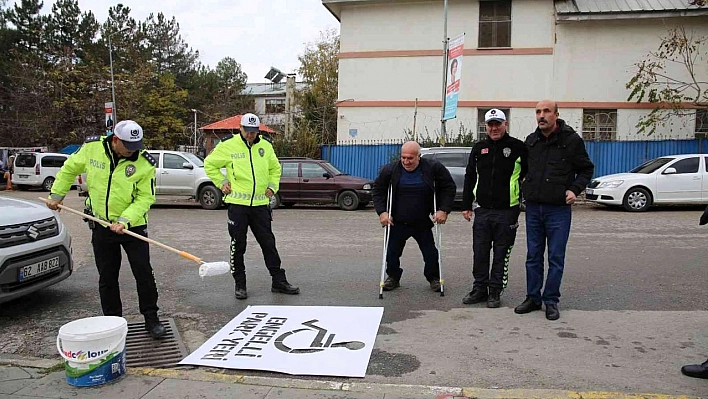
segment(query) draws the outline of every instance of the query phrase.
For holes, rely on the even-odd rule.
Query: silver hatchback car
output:
[[[465,173],[472,147],[435,147],[431,148],[421,148],[421,157],[429,159],[434,159],[441,163],[447,168],[456,184],[456,189],[455,202],[461,202],[463,195]]]
[[[0,267],[0,303],[9,301],[59,282],[69,277],[73,270],[71,239],[66,228],[54,212],[40,204],[0,195]]]

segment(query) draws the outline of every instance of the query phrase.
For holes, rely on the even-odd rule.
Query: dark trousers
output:
[[[389,240],[386,259],[387,267],[386,271],[389,277],[400,281],[403,271],[400,265],[400,258],[403,252],[407,240],[412,236],[418,244],[424,259],[424,276],[428,281],[439,280],[438,250],[435,245],[433,234],[431,228],[433,223],[429,221],[415,224],[409,224],[397,223],[390,227]]]
[[[271,226],[271,210],[267,205],[261,206],[247,206],[230,204],[228,208],[228,230],[231,237],[230,259],[231,263],[231,272],[236,284],[240,287],[246,287],[246,277],[244,259],[247,243],[247,233],[249,226],[259,245],[263,254],[264,260],[274,283],[286,281],[285,271],[281,267],[281,261],[276,246],[276,241]]]
[[[487,289],[487,287],[500,291],[506,288],[508,280],[509,259],[515,240],[518,224],[519,208],[515,207],[508,209],[489,209],[480,207],[474,210],[473,235],[473,273],[474,281],[473,288]],[[492,251],[492,261],[490,273],[490,251]]]
[[[537,303],[546,303],[555,304],[559,303],[561,281],[563,275],[566,247],[569,237],[572,213],[570,205],[556,205],[533,203],[526,202],[527,257],[526,262],[527,288],[527,295]],[[541,290],[544,280],[544,255],[547,244],[548,248],[548,273],[542,294]]]
[[[159,308],[157,307],[158,293],[153,270],[150,263],[149,244],[126,234],[120,235],[100,226],[96,226],[92,231],[92,242],[96,265],[99,273],[99,290],[103,314],[107,316],[122,316],[122,305],[119,286],[119,273],[122,261],[121,246],[126,252],[130,266],[136,282],[138,294],[140,312],[144,315],[156,315]],[[138,226],[129,230],[147,238],[147,226]]]

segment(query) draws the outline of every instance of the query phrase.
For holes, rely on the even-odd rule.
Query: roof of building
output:
[[[242,92],[242,94],[246,95],[265,96],[284,96],[286,91],[286,82],[281,82],[279,83],[248,83]],[[306,88],[307,84],[303,82],[295,82],[295,90],[300,90]]]
[[[601,19],[655,18],[708,15],[708,7],[693,6],[689,5],[687,0],[554,0],[557,20],[562,21]]]
[[[199,129],[206,130],[239,130],[242,115],[236,115],[225,119],[202,127]],[[263,132],[272,133],[276,133],[276,131],[265,124],[261,123],[259,127],[259,131]]]
[[[687,0],[554,0],[557,21],[572,21],[602,19],[616,19],[659,18],[683,16],[691,16],[708,15],[708,6],[702,7],[689,5]],[[341,12],[343,7],[350,4],[373,3],[383,3],[383,0],[322,0],[323,6],[328,9],[336,19],[341,21]],[[395,1],[401,3],[409,2],[413,0],[388,0],[388,2]]]

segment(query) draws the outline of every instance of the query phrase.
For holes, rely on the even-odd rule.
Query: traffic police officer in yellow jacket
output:
[[[247,299],[244,257],[246,249],[246,237],[249,226],[261,248],[265,262],[272,279],[271,291],[288,294],[298,294],[300,289],[288,283],[276,246],[275,238],[271,226],[271,210],[269,206],[270,199],[278,190],[281,173],[281,166],[271,144],[259,136],[260,119],[250,112],[241,117],[240,136],[226,136],[204,160],[205,172],[212,181],[225,195],[224,202],[228,203],[228,230],[231,237],[230,258],[231,272],[235,282],[235,296],[239,299]],[[227,174],[225,178],[220,169],[225,167]]]
[[[57,210],[78,174],[86,173],[88,189],[87,210],[94,216],[110,223],[109,229],[97,224],[89,223],[92,233],[92,242],[96,265],[99,273],[99,290],[103,314],[107,316],[122,316],[122,306],[119,287],[119,272],[121,264],[121,245],[126,252],[137,286],[140,312],[145,317],[145,328],[153,338],[159,338],[167,332],[157,316],[158,308],[157,304],[158,294],[153,271],[150,262],[148,243],[123,233],[125,229],[147,237],[147,214],[155,199],[155,160],[143,148],[143,130],[135,121],[127,120],[117,124],[113,132],[105,136],[89,137],[81,148],[69,157],[57,174],[49,197],[48,208]]]

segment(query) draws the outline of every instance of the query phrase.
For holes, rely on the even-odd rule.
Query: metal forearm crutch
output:
[[[440,296],[444,296],[444,281],[442,271],[441,249],[442,243],[441,244],[442,237],[441,232],[441,228],[440,223],[434,222],[435,230],[434,237],[434,241],[437,249],[438,255],[439,272],[440,292]],[[437,211],[437,201],[436,199],[437,195],[434,184],[434,218]]]
[[[384,281],[386,266],[386,261],[390,232],[390,226],[388,223],[384,228],[383,254],[382,259],[382,265],[380,277],[380,286],[379,299],[383,299],[383,293]],[[392,185],[389,185],[387,197],[387,212],[389,219],[391,218],[392,204]]]

